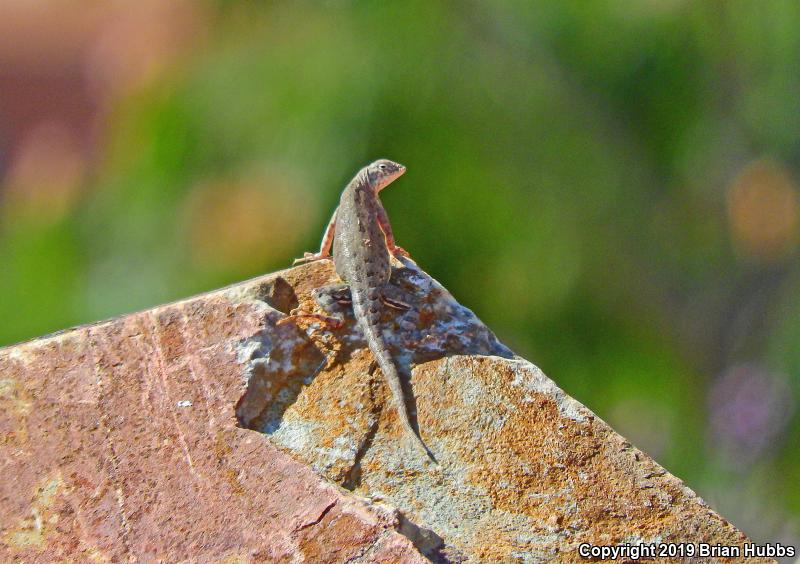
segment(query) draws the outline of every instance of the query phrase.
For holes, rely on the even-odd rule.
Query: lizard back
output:
[[[400,424],[407,436],[411,437],[422,451],[429,455],[426,447],[411,425],[408,414],[399,374],[381,328],[381,313],[385,297],[383,293],[391,275],[390,253],[386,233],[381,225],[382,207],[378,198],[378,192],[386,183],[379,177],[374,180],[370,175],[369,166],[359,172],[343,191],[336,214],[334,229],[333,258],[337,274],[349,286],[355,319],[389,386]],[[386,163],[378,161],[372,165],[384,170]]]
[[[333,248],[334,262],[338,275],[356,291],[368,287],[380,287],[389,281],[391,272],[389,253],[384,234],[377,219],[378,197],[370,184],[366,175],[362,170],[343,192],[340,201],[336,223]]]

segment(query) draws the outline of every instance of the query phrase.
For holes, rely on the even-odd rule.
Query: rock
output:
[[[689,489],[565,393],[528,361],[515,356],[467,309],[410,261],[395,272],[395,288],[414,308],[406,313],[386,312],[387,341],[409,383],[409,408],[437,462],[422,457],[401,432],[383,379],[352,320],[336,329],[312,318],[294,317],[278,324],[291,310],[314,312],[311,290],[335,279],[330,261],[321,261],[262,277],[177,303],[64,332],[0,350],[0,463],[0,561],[118,560],[265,561],[528,561],[577,559],[580,543],[698,542],[742,546],[748,538],[714,512]]]

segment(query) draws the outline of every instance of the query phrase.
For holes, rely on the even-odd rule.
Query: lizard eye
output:
[[[387,165],[385,164],[380,164],[379,166],[380,170],[386,171],[385,170],[387,169]]]

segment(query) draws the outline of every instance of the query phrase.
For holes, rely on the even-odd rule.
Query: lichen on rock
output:
[[[405,382],[410,412],[437,463],[422,456],[400,431],[384,380],[352,319],[337,330],[306,318],[286,319],[292,310],[314,312],[312,290],[336,280],[330,261],[319,261],[153,309],[73,329],[0,350],[0,458],[6,479],[0,481],[0,561],[52,562],[90,560],[404,562],[443,561],[576,561],[579,543],[608,544],[667,541],[741,545],[748,540],[680,482],[561,389],[532,364],[513,354],[467,309],[410,261],[396,268],[393,285],[414,308],[404,313],[384,312],[385,336]]]
[[[384,335],[407,383],[408,402],[423,438],[437,460],[435,465],[404,441],[386,387],[358,330],[351,320],[339,329],[300,317],[290,322],[302,331],[315,352],[328,360],[298,375],[292,404],[283,403],[269,418],[253,418],[250,428],[266,433],[274,443],[333,482],[368,499],[393,506],[418,530],[429,532],[425,554],[435,560],[536,561],[575,557],[580,543],[609,544],[628,542],[685,542],[702,538],[741,545],[746,537],[711,511],[695,494],[566,393],[531,363],[512,354],[475,315],[409,260],[393,272],[392,284],[413,307],[407,312],[384,311]],[[325,262],[301,267],[299,279],[314,279],[314,286],[332,282],[336,276]],[[309,286],[297,285],[298,309],[321,313],[310,298]],[[251,385],[264,386],[252,378]],[[243,350],[253,345],[244,341]]]

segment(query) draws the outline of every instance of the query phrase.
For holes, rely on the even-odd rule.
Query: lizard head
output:
[[[387,159],[380,159],[370,164],[367,168],[367,172],[369,176],[370,183],[375,187],[377,193],[402,175],[406,171],[406,167],[400,164]]]

